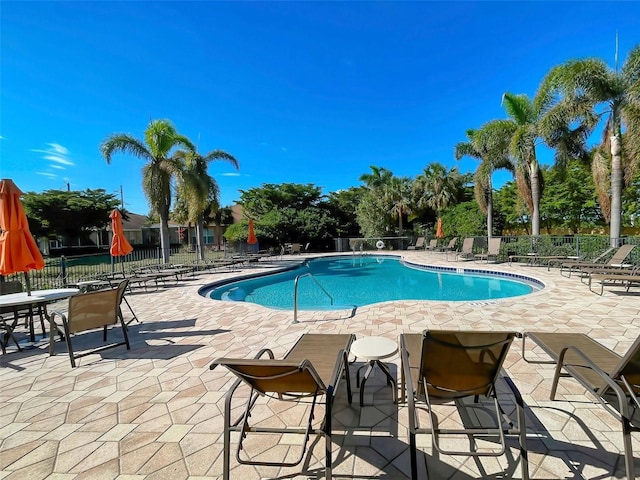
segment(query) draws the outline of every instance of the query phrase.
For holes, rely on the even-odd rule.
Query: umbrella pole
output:
[[[26,286],[27,294],[27,296],[31,296],[31,288],[29,276],[28,272],[25,271],[24,273]]]

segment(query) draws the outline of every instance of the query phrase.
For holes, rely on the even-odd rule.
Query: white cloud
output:
[[[58,178],[58,175],[52,173],[46,172],[34,172],[38,175],[47,176],[45,177],[54,178]]]
[[[234,177],[241,176],[241,174],[237,173],[229,172],[231,173],[223,173],[219,175],[224,176],[230,176]]]
[[[47,143],[49,148],[43,149],[32,149],[33,152],[43,154],[42,158],[50,163],[49,166],[53,168],[61,169],[65,169],[65,166],[75,166],[74,162],[69,157],[69,150],[65,147],[56,143]]]
[[[283,152],[287,152],[289,150],[285,147],[280,147]]]

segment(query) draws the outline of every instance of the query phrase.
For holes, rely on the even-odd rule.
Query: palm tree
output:
[[[196,224],[196,249],[199,260],[204,260],[204,215],[207,210],[219,210],[219,187],[215,179],[207,173],[209,163],[222,160],[230,163],[238,170],[239,162],[230,154],[222,150],[214,150],[203,156],[196,152],[179,150],[173,155],[173,159],[183,164],[178,187],[178,193],[185,201],[187,205],[188,219]]]
[[[383,167],[369,166],[373,173],[367,174],[368,173],[362,174],[359,178],[359,180],[365,183],[368,187],[373,188],[377,188],[383,186],[389,182],[393,178],[393,173],[389,170]]]
[[[540,201],[542,193],[542,176],[539,163],[536,154],[536,144],[539,138],[538,127],[540,113],[536,108],[536,104],[525,95],[514,95],[506,92],[503,96],[503,104],[510,119],[515,125],[515,131],[512,136],[510,148],[510,152],[515,161],[515,169],[516,183],[521,196],[528,206],[531,213],[531,234],[537,237],[540,233]]]
[[[403,230],[403,215],[411,213],[411,200],[410,196],[411,190],[411,179],[404,177],[393,177],[382,187],[383,189],[385,199],[390,202],[391,206],[390,212],[392,216],[397,216],[399,223],[399,234],[401,237]]]
[[[543,116],[541,123],[541,132],[547,143],[556,149],[556,160],[565,163],[573,156],[580,158],[588,158],[587,140],[598,126],[603,126],[602,140],[596,149],[592,162],[592,172],[598,191],[599,202],[605,217],[610,222],[610,236],[611,246],[617,246],[621,235],[622,192],[625,182],[629,182],[640,165],[640,45],[633,48],[622,68],[613,70],[600,59],[571,60],[552,69],[543,80],[537,96]]]
[[[417,203],[418,207],[426,207],[430,208],[436,212],[437,217],[441,216],[442,211],[454,202],[462,188],[462,184],[463,178],[456,167],[447,170],[445,166],[437,162],[428,165],[424,170],[422,174],[418,175],[414,183],[414,191],[419,197]]]
[[[481,161],[474,176],[474,194],[481,211],[487,215],[487,230],[488,238],[492,238],[493,228],[493,191],[491,177],[494,171],[498,169],[506,169],[514,173],[514,166],[510,159],[508,152],[509,143],[515,130],[515,126],[512,122],[505,120],[494,120],[484,125],[478,130],[467,130],[468,142],[459,142],[454,149],[454,155],[457,161],[466,156],[470,156]]]
[[[181,172],[180,163],[171,157],[170,153],[174,148],[182,147],[194,152],[195,148],[188,138],[178,133],[173,125],[167,120],[152,120],[145,131],[145,138],[144,142],[129,134],[118,133],[108,136],[100,145],[100,150],[107,163],[111,163],[112,155],[116,152],[128,153],[147,162],[142,169],[142,182],[143,190],[153,212],[157,213],[160,219],[160,234],[162,258],[165,263],[170,262],[170,245],[168,224],[172,193],[171,188],[173,178]]]

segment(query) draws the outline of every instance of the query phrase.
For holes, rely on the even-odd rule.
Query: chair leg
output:
[[[417,451],[416,438],[416,434],[410,432],[409,434],[410,448],[409,446],[410,452],[411,476],[412,480],[418,480],[417,467]]]
[[[625,461],[625,466],[627,478],[630,479],[636,478],[635,473],[633,450],[631,434],[631,425],[629,421],[625,416],[621,418],[622,425],[623,441],[624,445]]]
[[[326,480],[332,480],[332,416],[331,411],[332,401],[332,397],[329,393],[325,395],[326,400],[325,421],[325,437],[326,445],[325,443],[326,466],[325,476]]]

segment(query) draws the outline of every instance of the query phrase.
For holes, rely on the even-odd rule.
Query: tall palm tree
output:
[[[237,159],[230,154],[222,150],[213,150],[204,156],[194,151],[179,150],[173,155],[173,159],[183,164],[178,187],[178,194],[186,201],[189,220],[196,224],[196,250],[199,259],[204,260],[204,214],[208,209],[219,210],[219,187],[215,179],[208,174],[208,164],[215,161],[226,161],[233,165],[237,170],[239,166]]]
[[[596,149],[592,164],[592,170],[603,214],[610,224],[610,240],[612,246],[617,246],[621,235],[622,192],[625,182],[629,182],[640,165],[640,45],[633,48],[621,69],[612,69],[601,59],[572,60],[552,69],[543,80],[537,96],[543,116],[541,123],[541,132],[548,144],[556,149],[556,158],[565,163],[572,155],[582,158],[588,158],[587,140],[597,127],[602,126],[602,140]]]
[[[531,233],[535,236],[540,235],[540,201],[542,193],[542,176],[540,167],[536,154],[536,146],[539,138],[538,125],[540,118],[540,113],[536,108],[537,104],[525,95],[516,95],[506,92],[503,96],[503,104],[510,119],[515,125],[510,147],[511,156],[515,159],[515,169],[516,183],[521,196],[528,206],[531,213]]]
[[[454,202],[462,188],[462,184],[463,178],[456,167],[448,169],[437,161],[426,166],[423,173],[417,176],[414,185],[414,192],[418,195],[418,199],[417,203],[418,207],[426,207],[430,208],[436,212],[437,217],[441,216],[442,211]]]
[[[389,182],[381,188],[383,188],[385,199],[391,204],[391,208],[390,212],[392,216],[397,216],[399,224],[399,235],[402,235],[403,229],[403,215],[411,213],[411,200],[410,196],[411,192],[411,179],[404,177],[394,177],[389,180]]]
[[[493,191],[491,177],[494,171],[498,169],[506,169],[515,174],[514,166],[509,157],[509,144],[515,129],[514,123],[506,120],[494,120],[484,125],[478,130],[471,129],[466,132],[468,141],[458,143],[454,149],[454,155],[457,161],[466,155],[481,160],[474,176],[474,194],[481,211],[487,215],[487,236],[491,239],[493,231]]]
[[[142,182],[143,190],[153,212],[157,213],[160,219],[160,234],[162,258],[165,263],[170,262],[170,244],[168,224],[172,193],[171,188],[173,178],[180,173],[180,163],[171,157],[171,151],[175,148],[183,147],[188,150],[195,150],[194,146],[187,137],[180,135],[168,120],[152,120],[145,131],[145,137],[144,142],[127,133],[118,133],[108,136],[100,145],[100,150],[107,163],[110,164],[114,153],[118,152],[130,154],[147,162],[142,169]]]

